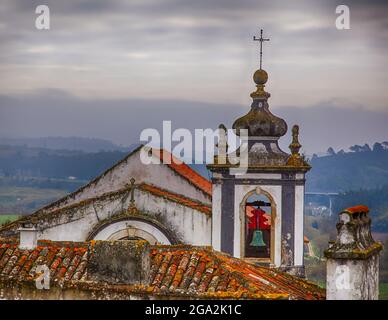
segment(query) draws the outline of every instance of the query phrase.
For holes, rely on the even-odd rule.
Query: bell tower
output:
[[[246,141],[247,163],[245,173],[235,175],[232,169],[236,166],[219,154],[215,156],[213,164],[208,165],[208,169],[212,172],[213,191],[212,196],[212,245],[215,249],[252,262],[279,268],[293,274],[303,276],[304,272],[303,250],[304,202],[305,176],[310,167],[299,152],[301,146],[298,139],[299,128],[296,124],[292,129],[292,141],[289,147],[291,154],[282,151],[278,144],[278,139],[287,133],[287,122],[271,113],[268,102],[270,95],[264,88],[268,80],[268,73],[262,69],[260,60],[260,68],[253,74],[253,79],[256,85],[256,90],[251,94],[252,102],[250,112],[235,121],[233,127],[235,134],[243,139],[242,132],[247,133]],[[244,150],[237,150],[238,155]]]

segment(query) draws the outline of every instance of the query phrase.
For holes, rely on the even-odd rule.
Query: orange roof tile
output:
[[[168,162],[167,165],[176,172],[183,177],[210,196],[212,195],[212,185],[210,181],[199,174],[194,170],[190,168],[187,164],[178,159],[169,152],[163,149],[158,149],[158,153],[160,157],[160,161],[163,163]]]
[[[18,248],[18,243],[11,241],[0,241],[0,277],[7,276],[19,280],[34,280],[36,276],[35,271],[38,265],[46,265],[50,270],[51,278],[55,280],[80,280],[85,273],[87,257],[88,245],[84,243],[66,242],[61,242],[39,241],[38,246],[33,250],[22,250]]]
[[[357,205],[343,210],[342,212],[347,212],[351,214],[363,212],[363,213],[367,213],[369,212],[369,208],[367,206],[363,205]]]
[[[151,259],[149,285],[140,287],[118,284],[110,285],[117,289],[124,288],[129,292],[140,292],[144,294],[186,296],[202,298],[211,298],[220,299],[224,298],[273,299],[303,299],[312,300],[325,298],[324,290],[307,281],[273,269],[255,266],[247,262],[213,250],[209,247],[198,247],[185,245],[169,246],[151,246]],[[13,279],[17,281],[32,281],[36,278],[35,270],[38,264],[46,264],[49,268],[53,279],[62,285],[71,282],[72,286],[79,284],[80,289],[87,281],[87,267],[92,243],[62,242],[40,241],[38,247],[33,250],[19,250],[17,242],[8,240],[0,240],[0,281],[7,279]]]
[[[152,264],[150,278],[150,284],[154,293],[181,293],[190,292],[197,294],[211,293],[215,297],[221,298],[225,293],[232,292],[237,296],[250,298],[254,296],[263,298],[284,297],[292,299],[303,299],[312,300],[325,298],[324,290],[306,280],[269,268],[255,266],[240,259],[233,258],[228,255],[217,252],[209,248],[184,246],[158,246],[151,251]]]

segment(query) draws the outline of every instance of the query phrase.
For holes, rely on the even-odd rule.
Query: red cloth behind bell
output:
[[[267,230],[271,227],[266,215],[265,211],[264,211],[260,209],[255,209],[250,212],[254,215],[251,217],[249,217],[248,228],[251,230],[258,230],[256,229],[263,230]]]

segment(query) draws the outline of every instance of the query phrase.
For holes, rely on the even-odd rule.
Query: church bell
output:
[[[266,246],[265,241],[264,243],[262,231],[259,230],[255,230],[253,233],[252,240],[250,244],[250,246],[261,247]]]

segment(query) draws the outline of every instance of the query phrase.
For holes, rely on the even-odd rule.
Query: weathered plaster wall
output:
[[[212,190],[212,200],[213,198],[212,207],[212,245],[215,250],[221,251],[221,199],[222,193],[221,184],[217,184],[213,183]]]
[[[140,161],[139,152],[136,152],[124,161],[108,172],[98,180],[83,189],[72,196],[49,207],[44,211],[50,211],[76,203],[80,201],[98,196],[108,192],[118,190],[125,187],[125,185],[130,183],[131,178],[136,179],[136,183],[146,182],[185,196],[200,201],[204,203],[211,204],[211,199],[209,196],[176,173],[165,164],[155,164],[145,165]]]
[[[131,285],[137,284],[144,285],[148,285],[150,276],[150,249],[149,244],[145,241],[96,241],[90,248],[89,259],[87,269],[87,280],[99,283],[117,283]]]
[[[40,219],[38,226],[41,230],[38,235],[38,239],[44,239],[58,241],[85,241],[98,223],[113,218],[129,208],[129,200],[126,194],[121,194],[73,208],[63,211],[59,214],[52,214]],[[163,198],[154,196],[146,192],[135,190],[135,203],[137,209],[151,219],[155,220],[176,236],[178,240],[184,243],[199,245],[210,245],[211,241],[211,216],[188,207],[168,200]],[[119,226],[123,227],[123,223],[112,229],[111,232],[100,233],[99,239],[108,238],[116,232],[120,231]],[[162,237],[150,227],[146,231],[151,233],[162,243],[166,243],[166,239]],[[128,222],[128,226],[135,226],[135,222],[132,223]]]
[[[327,282],[326,287],[328,300],[371,300],[378,299],[379,265],[380,252],[383,248],[382,244],[374,240],[371,233],[371,225],[372,221],[369,215],[369,208],[363,205],[359,205],[342,210],[339,215],[339,221],[336,226],[337,232],[337,237],[334,242],[330,242],[328,247],[324,253],[327,260]]]
[[[378,300],[379,284],[379,264],[378,253],[367,259],[363,260],[335,259],[327,259],[327,300]]]
[[[294,246],[294,262],[295,266],[303,266],[304,262],[303,254],[304,242],[304,185],[295,185],[295,216],[294,235],[295,239]]]

